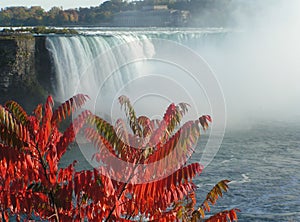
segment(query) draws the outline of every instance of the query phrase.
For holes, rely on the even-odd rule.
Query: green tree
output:
[[[13,17],[13,13],[9,10],[2,10],[0,13],[0,23],[3,25],[11,25],[11,22],[13,21],[11,21]]]
[[[27,24],[30,25],[42,25],[44,21],[44,16],[45,18],[46,13],[43,8],[42,8],[39,6],[32,6],[28,11],[30,17],[27,21]]]

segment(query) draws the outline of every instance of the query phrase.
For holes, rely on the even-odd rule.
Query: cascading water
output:
[[[205,49],[208,41],[212,42],[216,39],[220,40],[228,32],[222,29],[215,30],[165,31],[135,31],[131,32],[125,31],[92,31],[84,30],[84,34],[73,36],[51,36],[47,37],[46,46],[51,53],[54,64],[56,77],[53,84],[56,100],[63,101],[72,96],[77,92],[85,93],[91,96],[97,94],[100,85],[106,93],[116,91],[122,86],[136,77],[143,74],[149,65],[149,64],[136,63],[124,64],[124,62],[138,59],[142,60],[151,58],[156,54],[157,47],[152,39],[164,39],[174,41],[189,47],[194,50]],[[120,45],[124,46],[119,49]]]
[[[64,100],[72,96],[76,92],[80,92],[93,95],[97,89],[106,79],[110,73],[105,72],[112,71],[118,67],[118,62],[122,61],[124,57],[128,57],[138,53],[142,56],[149,54],[151,57],[151,43],[149,48],[135,44],[133,46],[128,52],[131,54],[124,54],[115,50],[116,54],[112,54],[109,50],[120,44],[135,40],[136,36],[117,36],[113,37],[95,36],[74,36],[70,37],[48,37],[46,44],[53,57],[56,75],[55,86],[56,99],[60,100]],[[114,75],[114,80],[110,82],[110,89],[115,89],[132,77],[131,72],[133,70],[125,70],[125,73]],[[100,58],[104,56],[104,60]],[[100,61],[104,61],[105,58],[105,63]]]
[[[172,102],[178,103],[183,101],[188,103],[195,109],[189,112],[187,118],[196,118],[203,113],[217,114],[212,113],[212,107],[206,91],[214,88],[219,94],[220,103],[215,105],[215,110],[219,111],[222,121],[221,128],[223,128],[223,118],[225,111],[219,104],[224,104],[223,97],[216,80],[208,81],[211,76],[207,78],[203,76],[199,84],[191,74],[201,72],[200,66],[206,66],[203,72],[209,73],[208,66],[202,61],[195,60],[195,56],[188,52],[186,57],[184,51],[192,51],[202,54],[209,53],[212,46],[217,47],[231,31],[224,29],[158,30],[138,30],[80,30],[80,35],[68,36],[48,36],[46,40],[46,46],[52,56],[53,63],[56,76],[52,84],[55,99],[61,102],[78,93],[88,94],[91,99],[86,107],[99,115],[104,116],[108,120],[113,120],[122,115],[117,102],[118,96],[125,94],[131,98],[137,110],[149,116],[153,116],[164,112],[166,106]],[[136,102],[141,101],[147,96],[147,102]],[[156,104],[149,107],[149,103]],[[195,65],[199,67],[190,68]],[[214,96],[212,91],[210,97]],[[203,82],[208,82],[203,86]],[[210,82],[214,82],[213,87]]]

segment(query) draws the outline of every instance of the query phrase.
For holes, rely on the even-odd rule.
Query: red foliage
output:
[[[202,172],[202,166],[197,163],[187,164],[187,158],[192,155],[195,146],[200,135],[200,125],[206,131],[211,120],[210,116],[203,116],[194,121],[190,121],[179,127],[182,117],[187,111],[188,105],[183,103],[177,105],[171,104],[164,115],[162,120],[151,120],[144,116],[137,117],[127,97],[123,96],[118,99],[125,109],[129,125],[129,130],[124,120],[118,120],[115,127],[99,117],[92,115],[89,111],[85,111],[78,115],[64,132],[59,131],[59,124],[85,103],[87,96],[79,94],[64,103],[53,111],[54,102],[51,96],[48,97],[44,106],[38,105],[32,115],[28,115],[18,103],[11,101],[7,102],[4,107],[0,106],[0,211],[0,217],[8,221],[11,216],[15,215],[17,220],[24,217],[29,220],[33,217],[53,221],[101,221],[129,221],[133,220],[168,221],[194,221],[205,215],[203,211],[209,211],[208,203],[215,204],[218,196],[228,189],[226,181],[218,183],[209,194],[201,206],[196,211],[195,188],[192,179]],[[102,163],[97,169],[79,171],[75,170],[76,161],[65,168],[59,168],[59,161],[82,128],[87,139],[93,143],[96,149],[94,156],[95,160]],[[208,219],[208,221],[217,221],[236,220],[236,209],[219,213]],[[106,166],[112,164],[115,160],[117,164],[108,171]]]
[[[3,213],[4,219],[8,220],[11,215],[17,215],[17,219],[27,215],[28,219],[35,215],[43,219],[57,219],[67,210],[72,209],[72,180],[73,178],[69,176],[74,174],[74,169],[73,165],[64,169],[58,170],[58,164],[62,155],[66,150],[69,144],[75,140],[75,135],[85,122],[86,118],[90,113],[85,111],[75,119],[68,129],[63,133],[59,132],[58,125],[62,119],[61,116],[65,117],[70,115],[72,111],[81,106],[85,101],[87,97],[84,95],[77,95],[72,98],[61,106],[53,113],[52,108],[54,104],[52,97],[48,97],[44,106],[38,105],[34,111],[34,115],[30,116],[24,111],[20,105],[13,101],[6,102],[5,107],[0,106],[0,169],[0,208]],[[58,198],[61,193],[68,196],[69,200],[62,203],[63,207],[59,206],[63,199]]]

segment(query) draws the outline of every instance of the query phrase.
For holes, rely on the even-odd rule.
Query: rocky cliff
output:
[[[39,103],[44,102],[46,97],[51,91],[51,79],[52,71],[50,57],[45,45],[45,37],[33,36],[29,34],[13,34],[9,35],[1,35],[0,38],[0,104],[4,104],[5,101],[10,100],[14,100],[20,103],[27,111],[31,111]]]

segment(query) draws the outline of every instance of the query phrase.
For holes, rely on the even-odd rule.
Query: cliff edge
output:
[[[53,72],[51,66],[51,59],[45,45],[46,36],[34,36],[31,34],[2,34],[0,37],[0,94],[1,92],[0,100],[0,104],[4,104],[8,100],[14,100],[21,104],[29,112],[39,103],[44,102],[47,95],[51,93],[51,76]]]

